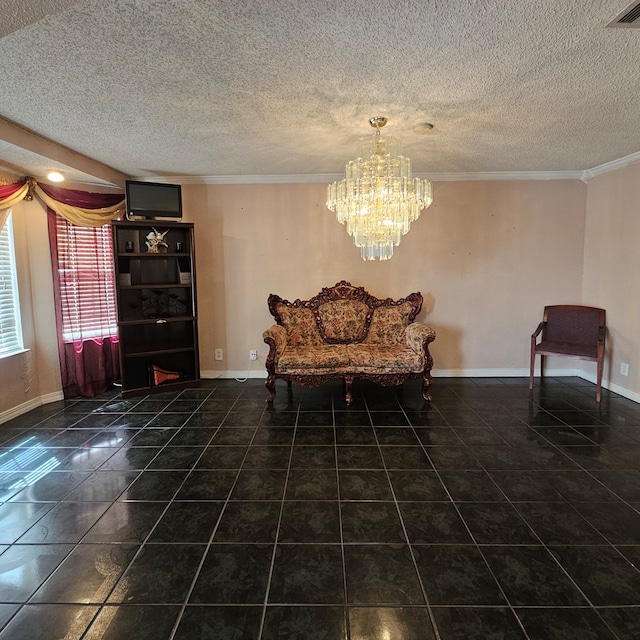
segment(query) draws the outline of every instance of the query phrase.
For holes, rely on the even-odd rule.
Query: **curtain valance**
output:
[[[107,224],[112,220],[123,216],[125,212],[125,202],[121,194],[92,193],[83,191],[66,189],[40,184],[33,178],[26,178],[21,181],[6,185],[0,185],[0,231],[4,225],[8,214],[8,210],[23,199],[32,200],[35,195],[48,207],[77,226],[96,227]]]

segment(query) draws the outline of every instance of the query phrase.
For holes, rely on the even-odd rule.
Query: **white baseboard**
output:
[[[529,377],[529,369],[459,369],[447,370],[439,369],[433,373],[433,378],[457,377]],[[266,379],[266,372],[263,368],[262,370],[240,371],[201,371],[201,378],[206,379],[243,379],[247,378],[256,379]],[[579,376],[580,372],[576,369],[548,369],[544,373],[549,376]],[[535,375],[539,377],[539,370],[535,369]]]
[[[62,400],[64,400],[64,395],[62,391],[58,391],[60,392],[55,392],[41,396],[41,400],[42,400],[41,404],[43,405]]]
[[[640,394],[629,390],[614,383],[612,383],[603,379],[602,384],[603,387],[628,399],[640,403]],[[580,370],[577,374],[582,378],[592,383],[596,384],[596,377],[593,373]]]
[[[432,373],[434,378],[457,377],[529,377],[529,369],[454,369],[450,370],[438,369]],[[247,378],[256,379],[266,379],[266,372],[263,368],[262,370],[240,371],[201,371],[201,378],[206,379],[243,379]],[[557,377],[566,376],[581,376],[581,371],[577,369],[546,369],[544,375]],[[534,373],[539,377],[539,369],[536,369]]]
[[[456,369],[450,370],[438,369],[433,371],[433,378],[458,377],[480,378],[483,377],[529,377],[529,369],[513,369]],[[580,372],[576,369],[545,369],[545,375],[554,377],[579,376]],[[540,376],[539,367],[533,370],[535,376]]]
[[[63,392],[59,391],[32,399],[17,406],[0,413],[0,425],[12,419],[24,414],[43,405],[58,401],[64,399]]]
[[[452,377],[482,378],[487,377],[520,377],[529,378],[529,368],[520,369],[438,369],[433,372],[434,379]],[[257,369],[249,371],[202,371],[200,376],[204,379],[235,379],[239,380],[252,379],[266,379],[266,371]],[[545,375],[552,377],[579,377],[595,384],[597,378],[591,373],[578,368],[574,369],[545,369]],[[631,391],[613,383],[603,380],[602,386],[630,400],[640,403],[640,394]],[[540,372],[539,367],[534,370],[534,375],[539,378]]]
[[[261,370],[241,371],[201,371],[200,375],[202,379],[235,379],[239,380],[250,379],[266,379],[267,376],[265,368]]]

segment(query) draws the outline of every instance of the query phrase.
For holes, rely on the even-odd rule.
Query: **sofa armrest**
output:
[[[273,325],[263,332],[263,339],[265,343],[269,345],[270,349],[267,359],[266,364],[268,370],[275,365],[275,363],[285,350],[287,342],[287,331],[283,326],[277,325]]]
[[[418,322],[413,322],[407,326],[405,334],[407,345],[414,351],[421,354],[426,357],[428,356],[428,344],[431,343],[435,339],[436,335],[435,331],[425,324]]]

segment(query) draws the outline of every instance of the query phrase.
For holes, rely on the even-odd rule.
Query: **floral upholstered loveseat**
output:
[[[435,338],[435,332],[429,327],[414,320],[421,310],[423,299],[419,291],[399,300],[379,299],[371,295],[361,287],[356,287],[344,280],[331,287],[325,288],[311,300],[289,302],[274,294],[268,296],[268,308],[277,322],[263,333],[263,338],[270,348],[266,363],[267,375],[266,386],[269,392],[268,402],[273,402],[276,392],[276,380],[281,379],[304,386],[316,386],[333,379],[344,379],[347,405],[352,402],[352,382],[359,378],[368,379],[382,385],[398,385],[410,378],[422,377],[422,394],[425,400],[431,400],[428,390],[432,383],[431,370],[434,363],[427,347]]]

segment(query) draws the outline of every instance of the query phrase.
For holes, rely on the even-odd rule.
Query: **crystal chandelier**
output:
[[[327,195],[327,208],[336,213],[337,220],[346,226],[348,234],[353,237],[354,244],[361,248],[361,257],[365,260],[387,260],[393,256],[394,246],[398,246],[402,236],[408,232],[412,222],[419,218],[421,210],[432,204],[432,189],[429,180],[411,177],[411,161],[400,154],[399,142],[394,138],[382,138],[379,131],[387,122],[387,117],[371,117],[369,123],[377,130],[373,136],[359,140],[357,158],[348,162],[345,171],[345,178],[328,186]]]

